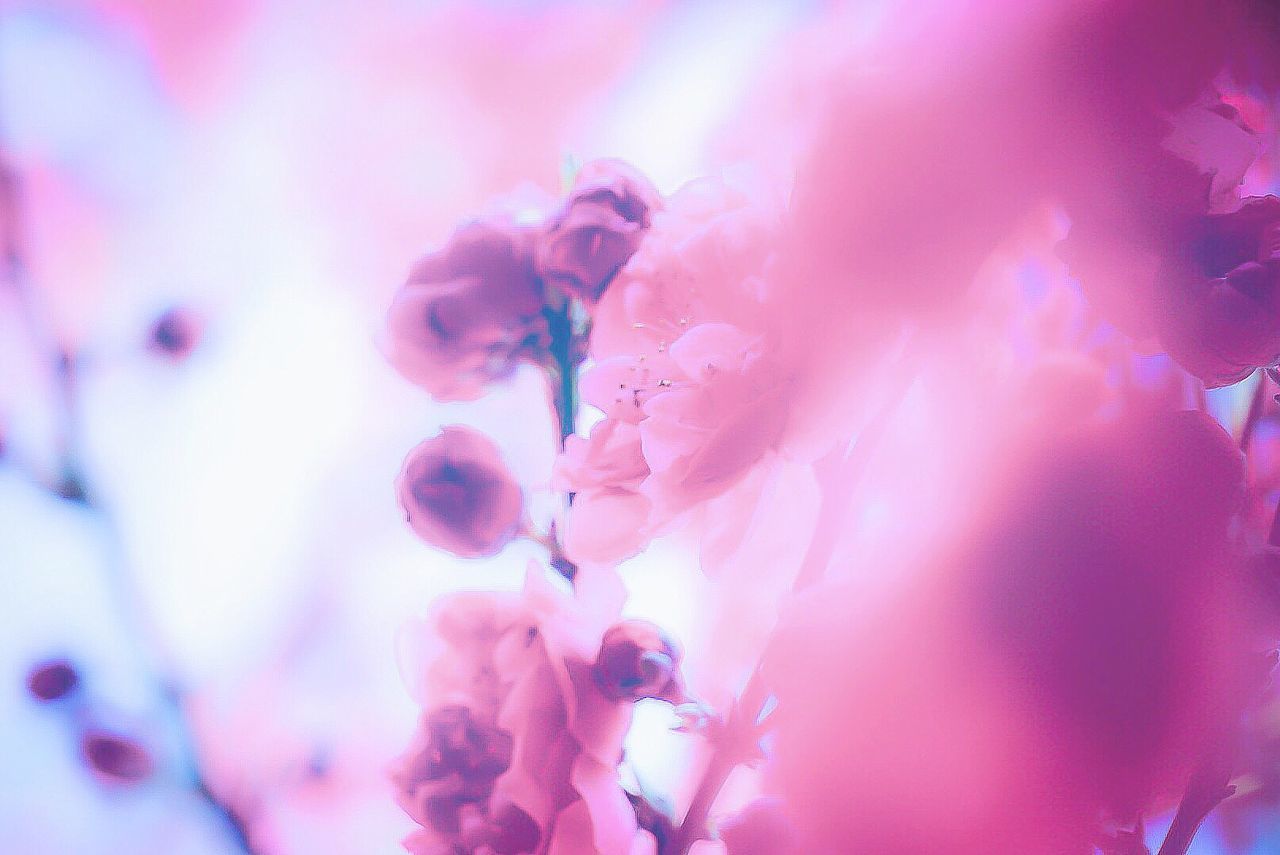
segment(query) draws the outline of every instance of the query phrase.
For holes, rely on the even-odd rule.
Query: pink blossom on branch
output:
[[[409,453],[395,485],[399,502],[413,531],[425,541],[462,557],[475,558],[496,554],[518,533],[523,513],[523,495],[501,458],[498,448],[480,432],[461,426],[447,426],[440,434],[421,443]]]
[[[429,707],[416,741],[393,773],[402,806],[423,827],[405,843],[414,853],[508,851],[630,855],[649,835],[637,828],[635,813],[620,784],[617,769],[634,699],[651,693],[677,698],[674,648],[657,641],[661,664],[643,655],[658,635],[623,623],[612,629],[623,595],[611,573],[580,573],[572,594],[554,588],[541,568],[531,565],[521,594],[468,592],[437,602],[432,620],[406,638],[406,659],[427,661],[407,666],[410,681]]]
[[[652,215],[662,204],[659,194],[645,176],[621,161],[604,160],[587,163],[579,172],[573,189],[560,210],[540,230],[536,254],[537,270],[544,280],[589,304],[595,303],[616,273],[636,252],[650,224]]]
[[[535,354],[546,333],[541,315],[544,289],[533,268],[531,234],[525,229],[501,219],[472,222],[459,228],[442,249],[418,261],[395,297],[387,315],[386,357],[403,376],[424,388],[440,401],[475,399],[483,394],[489,384],[512,374],[520,361]]]

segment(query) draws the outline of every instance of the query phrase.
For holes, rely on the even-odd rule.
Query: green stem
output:
[[[579,401],[577,382],[577,370],[582,361],[579,351],[581,342],[574,328],[572,313],[572,301],[565,300],[558,306],[548,305],[543,311],[550,335],[548,375],[559,432],[560,445],[562,449],[568,437],[575,433]]]

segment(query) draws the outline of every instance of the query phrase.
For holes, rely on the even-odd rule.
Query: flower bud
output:
[[[166,311],[157,318],[152,325],[148,335],[147,347],[151,352],[177,362],[189,356],[199,342],[203,325],[201,319],[191,311],[176,306]]]
[[[669,638],[657,627],[645,621],[631,620],[614,625],[605,633],[594,669],[595,681],[605,695],[615,701],[633,701],[645,698],[656,698],[676,703],[685,698],[678,667],[680,652]]]
[[[578,181],[560,213],[551,220],[541,235],[536,253],[537,269],[543,278],[587,303],[597,301],[612,278],[637,250],[650,224],[652,211],[661,205],[659,195],[648,180],[631,167],[618,161],[604,160],[586,165],[578,176]]]
[[[104,731],[90,730],[81,739],[81,750],[84,760],[96,773],[116,783],[133,784],[148,778],[154,770],[154,762],[150,752],[137,741],[125,736]]]
[[[469,400],[481,396],[487,384],[510,375],[542,336],[542,285],[534,272],[526,232],[515,225],[496,220],[470,223],[458,229],[443,249],[420,260],[392,302],[387,318],[387,357],[398,372],[442,401]]]
[[[475,558],[496,554],[513,538],[519,527],[523,506],[522,494],[492,441],[478,431],[459,426],[448,426],[438,435],[419,444],[407,456],[396,485],[399,501],[413,530],[425,541],[462,557]]]
[[[27,688],[32,697],[41,702],[49,702],[59,700],[73,694],[79,687],[80,681],[79,674],[71,663],[63,658],[42,662],[33,668],[27,677]]]

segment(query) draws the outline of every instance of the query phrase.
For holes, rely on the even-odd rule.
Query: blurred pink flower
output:
[[[418,786],[414,791],[401,787],[402,804],[425,827],[405,843],[414,852],[449,852],[450,844],[469,854],[488,844],[496,851],[574,853],[597,852],[607,855],[630,855],[639,836],[634,812],[617,778],[623,739],[630,723],[632,697],[604,692],[596,676],[604,630],[616,620],[623,594],[615,576],[603,573],[581,572],[573,594],[554,588],[541,568],[531,566],[522,595],[465,593],[438,602],[432,624],[421,628],[410,641],[410,657],[427,654],[429,662],[411,671],[410,679],[421,678],[416,691],[428,704],[452,704],[427,715],[415,745],[392,776]],[[460,722],[466,709],[464,732],[487,735],[463,740],[469,747],[451,764],[437,763],[433,770],[448,772],[429,780],[419,773],[443,754],[433,753],[432,721],[443,715]],[[504,815],[515,849],[497,849]],[[431,810],[419,809],[416,793],[445,801]],[[502,752],[478,751],[481,744],[502,747]]]
[[[790,613],[766,668],[778,699],[771,789],[784,798],[802,851],[1051,853],[1085,848],[1096,838],[1098,817],[1170,808],[1193,765],[1234,720],[1245,651],[1234,620],[1243,604],[1231,574],[1230,524],[1239,506],[1243,479],[1240,453],[1226,432],[1204,413],[1141,414],[1042,432],[1046,435],[978,502],[973,527],[925,560],[900,592],[870,607],[840,587],[816,590]]]
[[[392,774],[403,807],[417,823],[451,834],[461,833],[463,809],[485,801],[491,795],[496,778],[510,767],[512,748],[511,735],[484,721],[476,720],[468,706],[446,705],[425,714],[416,743]]]
[[[1175,291],[1175,304],[1161,337],[1171,354],[1182,366],[1214,387],[1241,381],[1257,368],[1280,363],[1280,198],[1269,196],[1250,199],[1235,213],[1202,218],[1180,253],[1167,260],[1160,273],[1161,284]]]
[[[523,505],[522,492],[503,462],[498,447],[482,433],[462,426],[447,426],[437,436],[424,441],[409,452],[396,483],[398,499],[413,530],[425,541],[462,557],[475,558],[496,554],[517,534],[522,519]]]
[[[387,316],[387,358],[402,375],[426,389],[440,401],[473,399],[483,394],[488,383],[510,376],[519,361],[534,353],[544,333],[541,311],[543,298],[542,286],[533,269],[529,232],[496,218],[460,226],[443,249],[418,261],[392,303]]]
[[[546,281],[589,304],[595,303],[618,271],[636,252],[650,224],[652,213],[661,206],[661,198],[647,178],[622,161],[602,160],[586,164],[579,173],[573,189],[560,210],[540,231],[535,255],[538,272]]]

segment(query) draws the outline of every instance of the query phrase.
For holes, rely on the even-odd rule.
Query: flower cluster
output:
[[[418,261],[394,298],[387,316],[387,358],[402,375],[441,401],[477,399],[492,382],[510,376],[521,362],[545,360],[549,333],[543,309],[570,296],[593,301],[639,245],[659,198],[647,181],[620,162],[604,161],[585,165],[574,188],[559,210],[541,224],[526,224],[511,216],[496,216],[462,225],[442,248]]]
[[[1113,198],[1075,199],[1069,211],[1074,223],[1061,251],[1094,303],[1117,325],[1137,338],[1153,337],[1181,366],[1210,386],[1230,385],[1246,378],[1257,368],[1280,363],[1280,198],[1273,196],[1239,198],[1240,182],[1260,151],[1256,139],[1235,108],[1220,99],[1181,108],[1167,118],[1169,133],[1159,140],[1133,146],[1131,167],[1119,203]]]
[[[1253,512],[1276,501],[1264,490],[1269,399],[1262,379],[1235,438],[1211,414],[1205,387],[1235,383],[1280,359],[1280,198],[1242,189],[1264,145],[1220,89],[1240,67],[1232,16],[1217,21],[1215,3],[1192,0],[1176,22],[1150,0],[1126,0],[1101,10],[1077,1],[1011,18],[1005,4],[974,4],[972,22],[932,8],[872,53],[876,74],[846,73],[790,188],[728,178],[695,180],[664,198],[634,169],[609,160],[584,166],[560,208],[533,226],[492,219],[466,226],[415,270],[390,312],[392,363],[442,400],[474,397],[525,361],[544,370],[562,443],[548,484],[565,499],[549,525],[536,521],[495,445],[471,428],[451,427],[411,451],[396,487],[410,527],[425,540],[467,559],[493,555],[519,535],[541,543],[561,580],[534,566],[521,594],[463,594],[445,599],[408,649],[428,663],[408,669],[424,709],[416,739],[394,774],[401,804],[420,827],[407,843],[417,853],[556,853],[1017,852],[1144,852],[1143,817],[1183,804],[1166,851],[1183,853],[1202,816],[1223,798],[1229,743],[1258,691],[1258,651],[1276,642],[1277,614],[1249,592],[1273,583],[1280,522],[1260,549]],[[621,619],[620,565],[662,534],[693,529],[710,580],[701,589],[703,648],[683,655],[656,625]],[[703,700],[680,717],[709,760],[677,810],[622,786],[623,743],[638,699],[686,703],[685,674]],[[725,805],[718,796],[736,768],[763,762],[763,772]],[[942,59],[915,68],[922,31],[938,41]],[[580,401],[599,413],[586,434],[577,433]],[[1010,46],[999,58],[980,50],[995,32]]]
[[[777,324],[769,318],[768,307],[777,300],[769,278],[777,244],[777,215],[745,191],[723,182],[707,180],[688,185],[668,200],[642,246],[596,307],[590,347],[595,364],[583,376],[583,398],[606,415],[586,439],[572,438],[557,468],[558,485],[577,494],[568,519],[567,548],[579,562],[608,564],[634,554],[654,535],[685,511],[734,487],[759,463],[782,446],[790,398],[791,368],[777,345]]]
[[[617,772],[633,703],[645,697],[683,702],[678,650],[658,629],[642,622],[615,620],[620,598],[606,586],[598,591],[584,579],[572,595],[556,589],[534,565],[521,594],[462,593],[439,603],[433,620],[411,640],[410,652],[439,651],[411,675],[429,705],[413,745],[393,773],[401,804],[422,828],[405,842],[410,851],[424,855],[490,852],[620,853],[652,851],[653,837],[638,827],[635,813]]]

